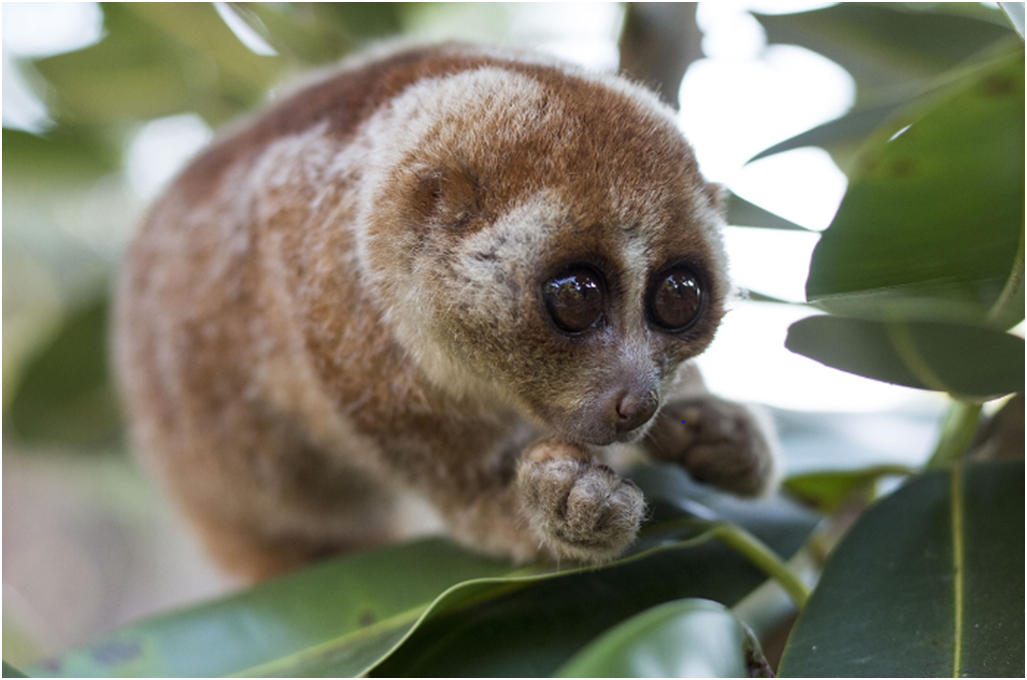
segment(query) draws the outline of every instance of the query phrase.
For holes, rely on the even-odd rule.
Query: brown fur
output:
[[[116,360],[137,446],[196,525],[212,553],[229,569],[259,579],[324,555],[392,540],[403,534],[396,499],[414,493],[436,509],[455,537],[476,549],[524,560],[540,556],[592,561],[613,557],[632,540],[645,507],[639,491],[596,460],[606,445],[640,440],[653,421],[661,423],[644,445],[662,458],[690,465],[704,436],[660,415],[628,433],[616,429],[619,408],[702,384],[677,366],[706,348],[720,320],[727,291],[715,193],[699,175],[692,152],[665,109],[648,92],[613,77],[594,76],[527,54],[443,44],[366,58],[297,93],[217,142],[191,164],[152,209],[128,256],[117,299]],[[713,424],[721,411],[742,423],[733,439],[711,426],[719,445],[710,480],[750,494],[769,486],[774,466],[764,436],[741,408],[701,394],[690,398],[714,405],[703,414]],[[559,331],[545,312],[541,284],[577,263],[602,273],[607,291],[604,323],[576,337]],[[647,321],[645,299],[656,275],[675,263],[687,263],[704,286],[705,308],[696,324],[681,333],[662,332]]]

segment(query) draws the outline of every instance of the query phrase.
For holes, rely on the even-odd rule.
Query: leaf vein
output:
[[[952,468],[951,476],[953,556],[953,590],[954,618],[953,677],[961,677],[961,661],[963,630],[964,602],[964,558],[963,489],[962,482],[964,465],[958,461]]]

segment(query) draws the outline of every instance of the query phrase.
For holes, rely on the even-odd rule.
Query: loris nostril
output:
[[[619,433],[631,431],[643,425],[653,417],[658,407],[658,399],[654,392],[645,393],[627,392],[621,396],[616,405],[616,428]]]

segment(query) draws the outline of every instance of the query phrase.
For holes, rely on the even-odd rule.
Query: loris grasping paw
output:
[[[397,500],[412,493],[434,507],[457,540],[478,550],[525,560],[538,557],[593,562],[614,557],[633,540],[645,508],[640,491],[601,462],[606,445],[637,442],[659,458],[678,462],[706,480],[745,494],[761,494],[773,478],[773,460],[761,430],[741,407],[707,396],[684,362],[701,352],[713,338],[727,296],[717,191],[704,181],[670,111],[649,92],[618,77],[593,74],[531,54],[451,44],[364,56],[274,106],[223,138],[194,160],[152,209],[128,257],[118,293],[115,337],[118,372],[137,445],[223,565],[252,578],[266,577],[320,556],[389,541],[403,534]]]

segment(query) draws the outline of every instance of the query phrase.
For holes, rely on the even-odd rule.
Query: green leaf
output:
[[[692,482],[677,468],[662,466],[635,471],[653,510],[654,521],[645,528],[632,554],[601,569],[587,568],[544,573],[515,572],[511,565],[475,557],[439,540],[389,547],[322,563],[225,599],[128,626],[87,646],[29,669],[36,675],[116,676],[189,675],[297,676],[408,675],[547,675],[597,635],[636,613],[667,601],[695,595],[735,603],[767,578],[747,560],[712,537],[711,524],[731,520],[741,523],[785,559],[800,548],[819,518],[780,498],[749,503],[715,493]]]
[[[864,140],[893,114],[900,105],[895,103],[851,111],[840,117],[817,126],[774,145],[758,153],[747,162],[749,163],[784,152],[809,146],[815,146],[825,149],[842,169],[848,171],[853,157]]]
[[[886,676],[1021,677],[1024,657],[1024,461],[956,465],[948,470],[925,474],[875,505],[857,522],[830,557],[819,584],[793,630],[780,667],[780,676],[804,677]]]
[[[874,318],[948,319],[984,323],[1013,271],[1023,228],[1024,200],[1024,58],[1022,48],[942,90],[932,106],[904,112],[869,142],[836,217],[815,248],[806,287],[808,299],[835,313]],[[990,321],[997,327],[1008,328],[1023,319],[1023,305],[1008,304],[1006,313]]]
[[[233,3],[233,9],[280,52],[305,63],[320,64],[337,61],[341,56],[368,43],[401,32],[406,7],[401,3]]]
[[[102,637],[94,643],[27,669],[34,676],[130,677],[135,676],[224,676],[285,659],[303,650],[313,649],[344,636],[364,642],[369,638],[381,642],[381,631],[408,630],[435,596],[455,584],[470,579],[503,575],[513,570],[508,563],[476,557],[441,540],[427,540],[329,560],[221,600],[152,618]],[[345,660],[354,675],[391,648],[386,639],[383,648],[354,645],[355,655]]]
[[[1022,39],[1024,38],[1025,24],[1024,2],[999,2],[998,4],[1007,17],[1013,27]]]
[[[557,671],[556,677],[748,677],[749,664],[761,668],[767,667],[758,643],[730,611],[718,603],[699,599],[685,599],[659,605],[631,618],[607,632],[581,650]]]
[[[831,367],[885,382],[917,388],[943,391],[970,399],[988,399],[1024,390],[1024,338],[983,327],[941,322],[883,322],[832,316],[813,316],[790,325],[785,345],[788,349]]]
[[[788,230],[811,231],[803,227],[744,199],[732,193],[727,198],[726,219],[729,224],[737,226],[746,226]]]
[[[679,470],[666,466],[648,466],[632,471],[631,477],[645,491],[654,519],[643,531],[633,553],[603,568],[541,577],[517,584],[517,590],[495,593],[477,604],[424,622],[399,649],[373,670],[375,676],[495,676],[518,677],[550,675],[584,645],[613,626],[653,606],[679,598],[700,597],[733,606],[767,578],[745,558],[721,542],[710,540],[709,526],[726,520],[742,525],[774,550],[781,559],[788,559],[804,543],[819,519],[780,498],[762,502],[744,501],[711,491],[687,479]]]
[[[105,36],[99,43],[80,50],[32,62],[51,86],[51,108],[61,123],[89,124],[145,120],[194,110],[212,124],[222,123],[260,102],[283,64],[281,59],[255,55],[234,36],[209,3],[107,3],[103,4]]]
[[[659,525],[672,526],[683,518],[697,518],[706,522],[690,534],[679,535],[686,538],[697,535],[712,523],[728,522],[744,528],[772,547],[781,557],[788,557],[797,549],[820,520],[819,516],[780,496],[760,500],[744,499],[718,491],[712,487],[694,482],[685,472],[673,465],[648,464],[630,469],[627,476],[643,490],[650,510],[652,529],[645,528],[633,549],[635,553],[666,544],[668,540],[667,532],[654,530]]]
[[[322,64],[336,61],[352,47],[351,41],[346,35],[343,27],[330,20],[320,3],[233,3],[232,9],[280,53],[300,62],[308,64]]]
[[[2,674],[4,678],[22,678],[29,677],[17,669],[5,662],[2,662]]]
[[[38,350],[25,366],[6,414],[5,427],[16,437],[29,441],[89,446],[109,443],[117,438],[121,427],[120,406],[109,375],[107,342],[108,328],[108,310],[106,298],[93,302],[69,315],[52,339]]]
[[[765,576],[727,547],[696,537],[695,543],[655,548],[637,557],[621,560],[599,570],[559,575],[498,587],[487,593],[478,593],[481,602],[439,614],[422,622],[406,642],[374,669],[373,675],[381,677],[414,676],[528,677],[549,675],[584,645],[609,628],[647,608],[681,597],[704,597],[734,604],[765,580]],[[334,667],[323,667],[317,673],[339,673]]]
[[[51,187],[61,182],[94,180],[116,171],[120,166],[120,151],[116,146],[107,142],[93,130],[69,129],[61,127],[41,135],[5,128],[2,133],[3,149],[3,173],[12,186],[33,183]]]
[[[828,514],[834,513],[847,501],[856,497],[863,501],[870,501],[874,496],[876,482],[883,477],[894,475],[909,475],[915,473],[911,468],[895,465],[881,465],[867,468],[851,470],[826,470],[793,475],[785,480],[784,487],[794,496]]]
[[[381,38],[398,32],[402,29],[404,8],[401,3],[331,3],[319,7],[325,20],[342,27],[352,39],[366,42],[375,38]]]
[[[856,79],[858,100],[865,106],[894,99],[896,95],[917,91],[922,85],[996,42],[1009,37],[1010,33],[998,11],[981,8],[959,15],[935,4],[927,9],[900,3],[841,3],[824,9],[788,15],[755,15],[766,31],[768,42],[800,45],[823,55],[845,68]]]
[[[805,306],[804,303],[796,302],[780,298],[749,289],[739,288],[738,291],[739,298],[743,300],[758,302],[766,302],[778,304],[793,305],[800,305]]]

